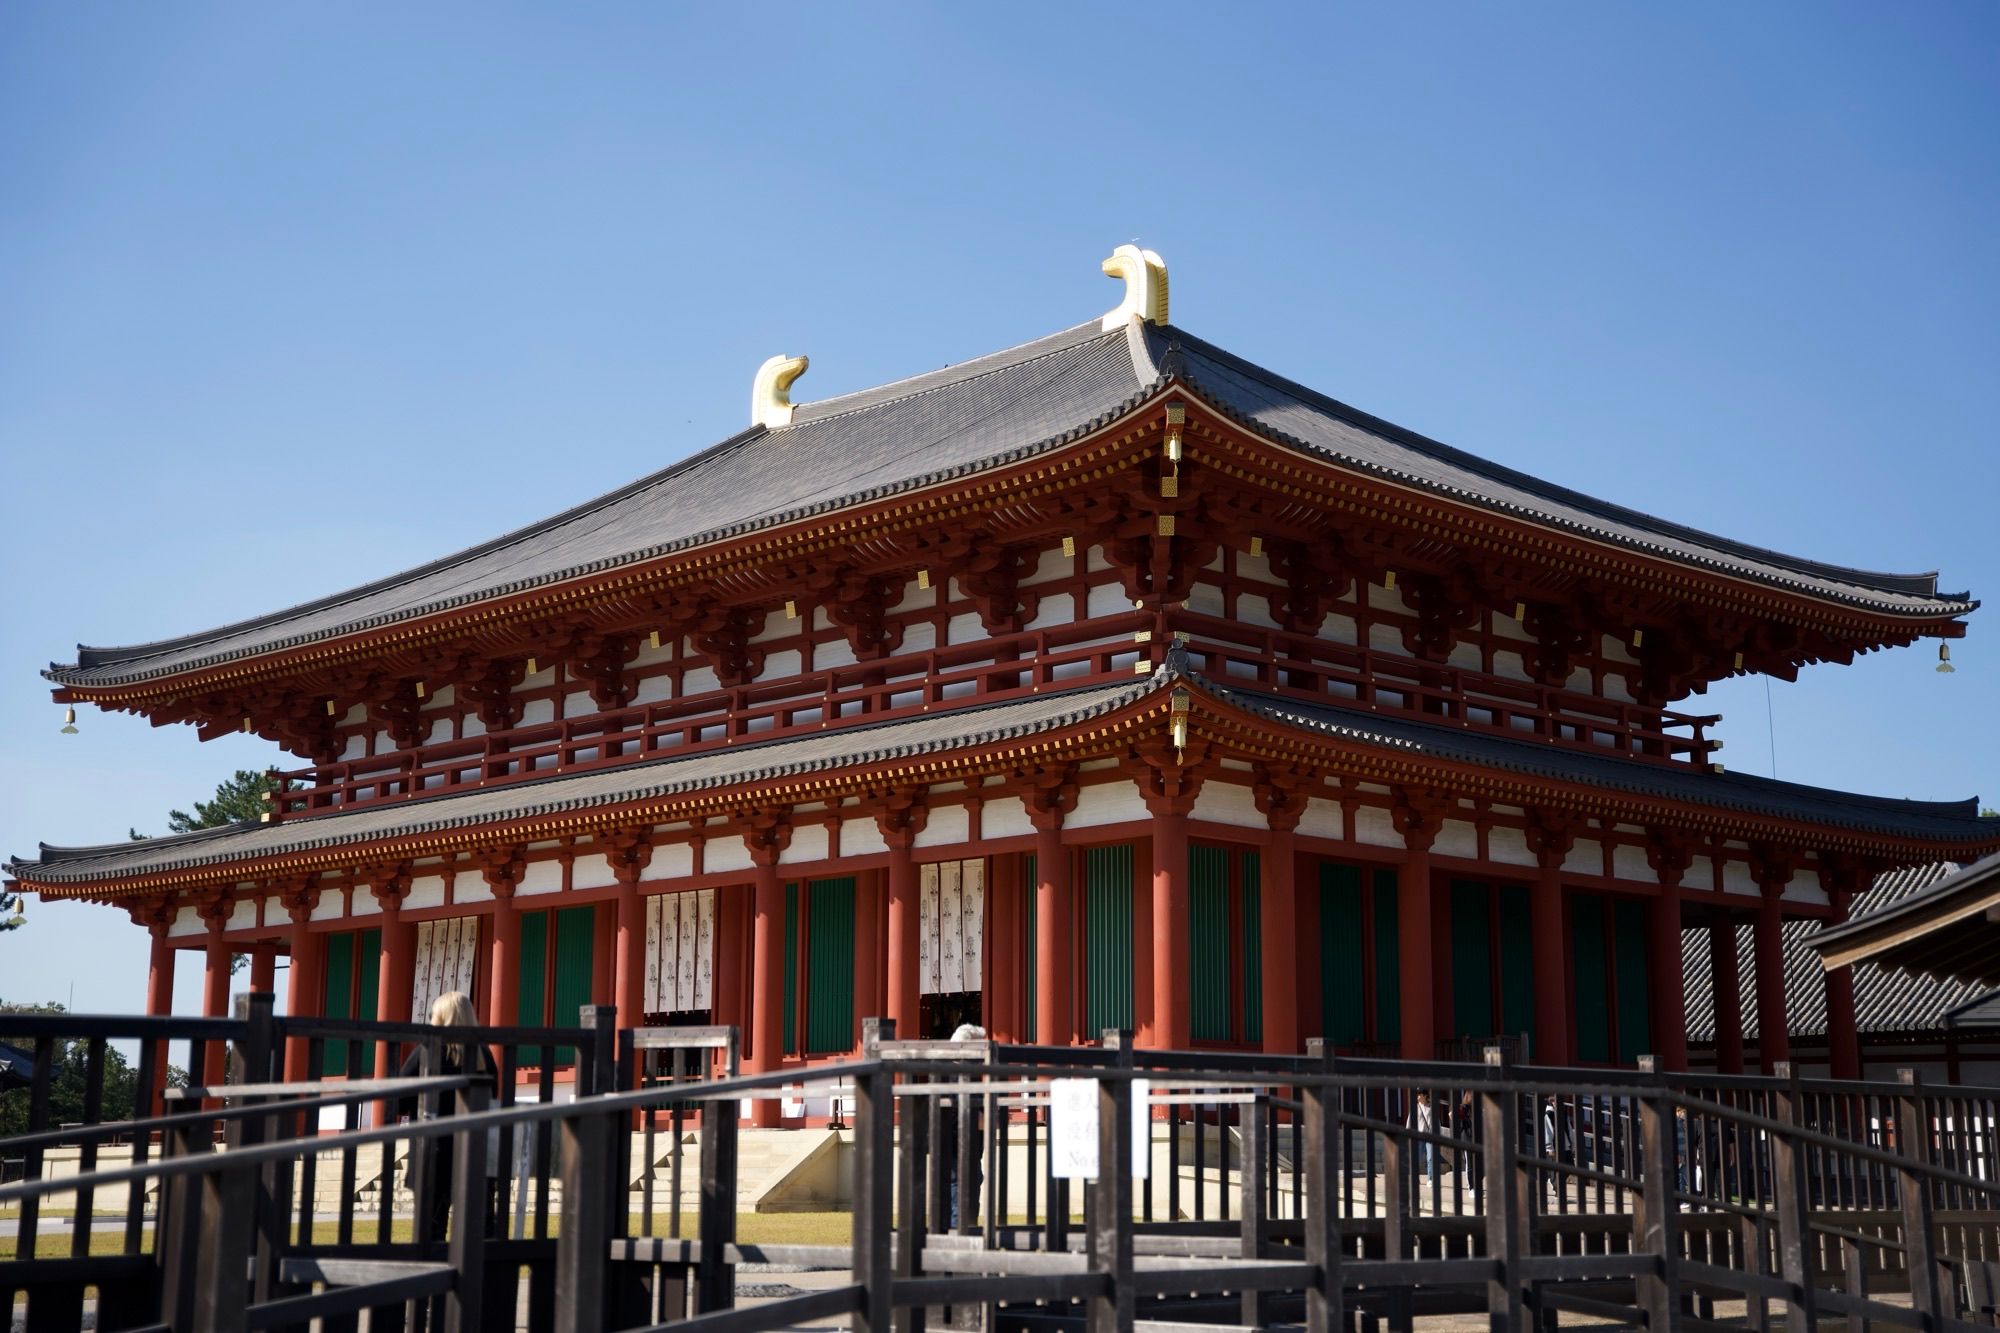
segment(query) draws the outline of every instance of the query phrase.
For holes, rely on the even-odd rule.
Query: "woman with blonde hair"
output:
[[[492,1060],[485,1045],[476,1041],[454,1041],[448,1038],[438,1043],[424,1041],[410,1051],[399,1071],[404,1078],[469,1075],[475,1087],[483,1086],[489,1099],[497,1092],[497,1079]],[[455,1157],[455,1136],[447,1135],[430,1138],[429,1233],[424,1239],[439,1241],[446,1239],[451,1200]],[[478,1027],[478,1020],[470,997],[462,991],[441,993],[431,1004],[428,1018],[432,1026],[448,1029]],[[405,1097],[399,1110],[405,1120],[426,1112],[422,1102],[434,1099],[436,1114],[444,1117],[457,1109],[457,1092]],[[493,1172],[492,1146],[489,1142],[487,1172]],[[431,1067],[431,1049],[438,1050],[436,1068]]]

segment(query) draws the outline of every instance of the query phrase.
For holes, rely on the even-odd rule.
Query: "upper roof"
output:
[[[1884,575],[1803,560],[1708,534],[1534,479],[1360,412],[1170,326],[1135,321],[1105,332],[1096,320],[956,366],[797,408],[790,425],[747,430],[617,491],[434,563],[288,609],[181,638],[123,647],[79,647],[76,664],[53,664],[45,675],[64,685],[109,689],[390,625],[675,553],[991,468],[1063,445],[1110,422],[1174,381],[1245,427],[1277,443],[1380,478],[1642,553],[1887,615],[1937,620],[1974,609],[1966,594],[1938,594],[1935,574]]]

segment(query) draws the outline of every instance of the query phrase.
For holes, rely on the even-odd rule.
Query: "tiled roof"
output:
[[[913,719],[844,728],[799,738],[730,746],[681,758],[667,758],[574,776],[551,778],[274,823],[240,823],[183,835],[76,848],[42,846],[36,859],[14,858],[7,873],[46,885],[82,885],[137,875],[163,873],[576,811],[989,744],[1074,725],[1133,703],[1160,685],[1158,676],[1121,684],[1044,694],[1013,702],[937,712]]]
[[[1869,796],[1734,773],[1707,773],[1685,766],[1652,763],[1423,722],[1387,717],[1368,711],[1263,694],[1197,681],[1217,696],[1272,719],[1347,739],[1393,747],[1407,752],[1656,798],[1879,833],[1951,842],[2000,840],[2000,823],[1978,819],[1978,799],[1936,803]]]
[[[1935,575],[1881,575],[1817,564],[1714,537],[1538,481],[1355,411],[1172,328],[1136,325],[1106,333],[1094,322],[931,374],[797,408],[791,426],[746,431],[620,490],[474,548],[374,583],[254,619],[172,640],[125,647],[80,647],[75,665],[51,665],[49,679],[87,688],[125,685],[392,624],[645,560],[943,481],[1058,447],[1120,416],[1176,373],[1202,398],[1273,439],[1385,478],[1643,552],[1890,614],[1938,617],[1972,609],[1964,596],[1938,596]]]
[[[1865,962],[1853,965],[1857,1030],[1866,1035],[1942,1029],[1946,1013],[1985,992],[1978,984],[1951,981]],[[1827,1031],[1824,970],[1810,942],[1821,924],[1810,920],[1792,920],[1782,926],[1787,1026],[1793,1036],[1822,1037]],[[1684,929],[1682,939],[1687,1031],[1690,1041],[1700,1044],[1714,1041],[1715,1015],[1707,928]],[[1850,905],[1850,919],[1878,911],[1924,891],[1958,870],[1948,861],[1883,874]],[[1747,923],[1738,926],[1738,965],[1744,1036],[1754,1040],[1758,1031],[1752,926]]]
[[[1945,1017],[1945,1026],[1955,1028],[2000,1029],[2000,990],[1991,990],[1951,1010]]]

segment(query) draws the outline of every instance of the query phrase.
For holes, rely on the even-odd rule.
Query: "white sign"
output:
[[[1091,1078],[1057,1078],[1050,1082],[1050,1157],[1052,1174],[1057,1178],[1093,1180],[1098,1176],[1099,1146],[1099,1081]],[[1130,1174],[1133,1179],[1147,1179],[1150,1161],[1150,1082],[1139,1078],[1131,1083],[1132,1148]]]

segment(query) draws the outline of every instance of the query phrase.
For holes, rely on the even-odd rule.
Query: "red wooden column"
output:
[[[1649,929],[1652,991],[1653,1050],[1661,1070],[1679,1072],[1687,1069],[1684,968],[1681,944],[1681,882],[1693,858],[1692,842],[1675,831],[1658,829],[1648,832],[1647,856],[1659,880],[1659,892],[1651,902]]]
[[[281,890],[279,901],[288,915],[290,960],[286,1012],[291,1017],[318,1017],[324,1007],[321,964],[322,940],[311,933],[309,923],[320,894],[315,877],[288,882]],[[307,1077],[309,1042],[303,1038],[287,1042],[284,1064],[284,1076],[287,1081],[301,1081]]]
[[[1297,954],[1295,939],[1298,929],[1298,863],[1296,829],[1306,807],[1305,790],[1313,778],[1302,770],[1285,771],[1259,765],[1253,790],[1257,806],[1267,819],[1269,834],[1259,859],[1259,929],[1260,985],[1264,1051],[1287,1056],[1300,1053]]]
[[[755,871],[751,906],[753,911],[751,997],[748,1024],[750,1038],[743,1065],[745,1074],[769,1073],[780,1069],[783,1058],[784,894],[778,860],[790,841],[791,826],[785,812],[764,811],[754,818],[746,840]],[[752,1101],[751,1122],[756,1127],[777,1127],[781,1117],[781,1102],[773,1098]]]
[[[517,846],[490,850],[475,855],[474,860],[494,900],[485,987],[486,1022],[491,1026],[515,1026],[519,1021],[519,1003],[521,916],[516,900],[518,882],[525,869],[525,848]],[[540,1026],[539,1015],[531,1025]]]
[[[410,1022],[415,958],[415,924],[403,920],[401,908],[409,890],[411,877],[406,865],[377,867],[366,875],[381,911],[380,942],[381,952],[378,973],[377,1018],[382,1022],[405,1023]],[[385,1040],[376,1044],[376,1076],[386,1078],[399,1072],[393,1061],[396,1043]],[[390,1101],[375,1102],[375,1121],[378,1125],[390,1123],[395,1107]]]
[[[176,954],[169,933],[178,908],[170,896],[140,901],[129,908],[132,920],[148,929],[151,936],[146,1012],[150,1016],[169,1016],[172,1010],[174,973]],[[157,1113],[167,1071],[167,1043],[161,1042],[156,1054],[155,1075],[150,1100],[134,1108],[134,1119],[145,1119]]]
[[[1784,981],[1782,894],[1791,877],[1793,863],[1782,855],[1768,851],[1752,859],[1761,894],[1753,935],[1755,975],[1758,1006],[1760,1071],[1771,1074],[1776,1064],[1789,1059],[1789,1036]]]
[[[1719,1073],[1740,1074],[1744,1069],[1742,1009],[1736,922],[1733,914],[1725,910],[1712,911],[1709,924],[1711,983],[1714,1006],[1716,1067]]]
[[[914,841],[927,824],[927,810],[920,791],[906,790],[890,793],[876,802],[873,812],[889,853],[886,880],[887,914],[886,976],[888,1017],[895,1023],[898,1036],[907,1039],[921,1038],[919,957],[920,907],[919,877],[914,859]]]
[[[856,875],[855,903],[855,1010],[857,1042],[860,1030],[859,1024],[867,1018],[885,1016],[881,987],[881,966],[883,923],[883,906],[879,872],[867,871]]]
[[[614,985],[612,999],[620,1026],[633,1027],[643,1025],[645,1012],[644,997],[646,925],[644,900],[639,891],[639,882],[654,853],[651,827],[598,835],[593,844],[602,847],[618,885],[615,908]]]
[[[1828,1041],[1830,1074],[1833,1079],[1858,1080],[1863,1076],[1855,1008],[1852,967],[1844,966],[1824,973],[1825,998],[1828,1016]],[[1844,858],[1822,857],[1820,873],[1832,910],[1828,925],[1839,925],[1848,919],[1853,895],[1869,877],[1860,865]]]
[[[1433,901],[1430,850],[1442,825],[1443,803],[1427,794],[1399,790],[1394,811],[1396,824],[1406,843],[1406,854],[1398,870],[1398,948],[1402,1058],[1427,1061],[1435,1057],[1436,1041],[1433,965],[1434,952]]]
[[[1074,1037],[1070,979],[1071,900],[1070,863],[1062,838],[1063,818],[1075,808],[1077,797],[1074,767],[1042,768],[1029,775],[1031,785],[1024,802],[1036,830],[1036,1005],[1037,1031],[1033,1038],[1041,1045],[1068,1045]]]
[[[250,967],[249,988],[251,992],[275,994],[275,974],[276,944],[263,943],[252,946],[249,951]]]
[[[1534,1049],[1532,1063],[1555,1066],[1567,1065],[1574,1059],[1570,1018],[1572,998],[1571,943],[1566,924],[1562,870],[1575,838],[1575,824],[1559,813],[1543,811],[1532,816],[1525,833],[1530,847],[1537,857],[1538,875],[1530,897],[1533,950]]]
[[[725,885],[716,889],[716,930],[712,1001],[714,1022],[720,1025],[733,1025],[739,1029],[739,1042],[747,1039],[743,1006],[744,985],[743,962],[747,953],[743,905],[744,889],[737,885]]]
[[[233,962],[232,952],[224,937],[224,931],[233,907],[233,898],[224,892],[210,895],[198,903],[198,912],[206,924],[203,1016],[212,1018],[229,1017],[230,980]],[[211,1041],[208,1045],[202,1075],[204,1086],[213,1087],[222,1084],[225,1076],[227,1042]]]

